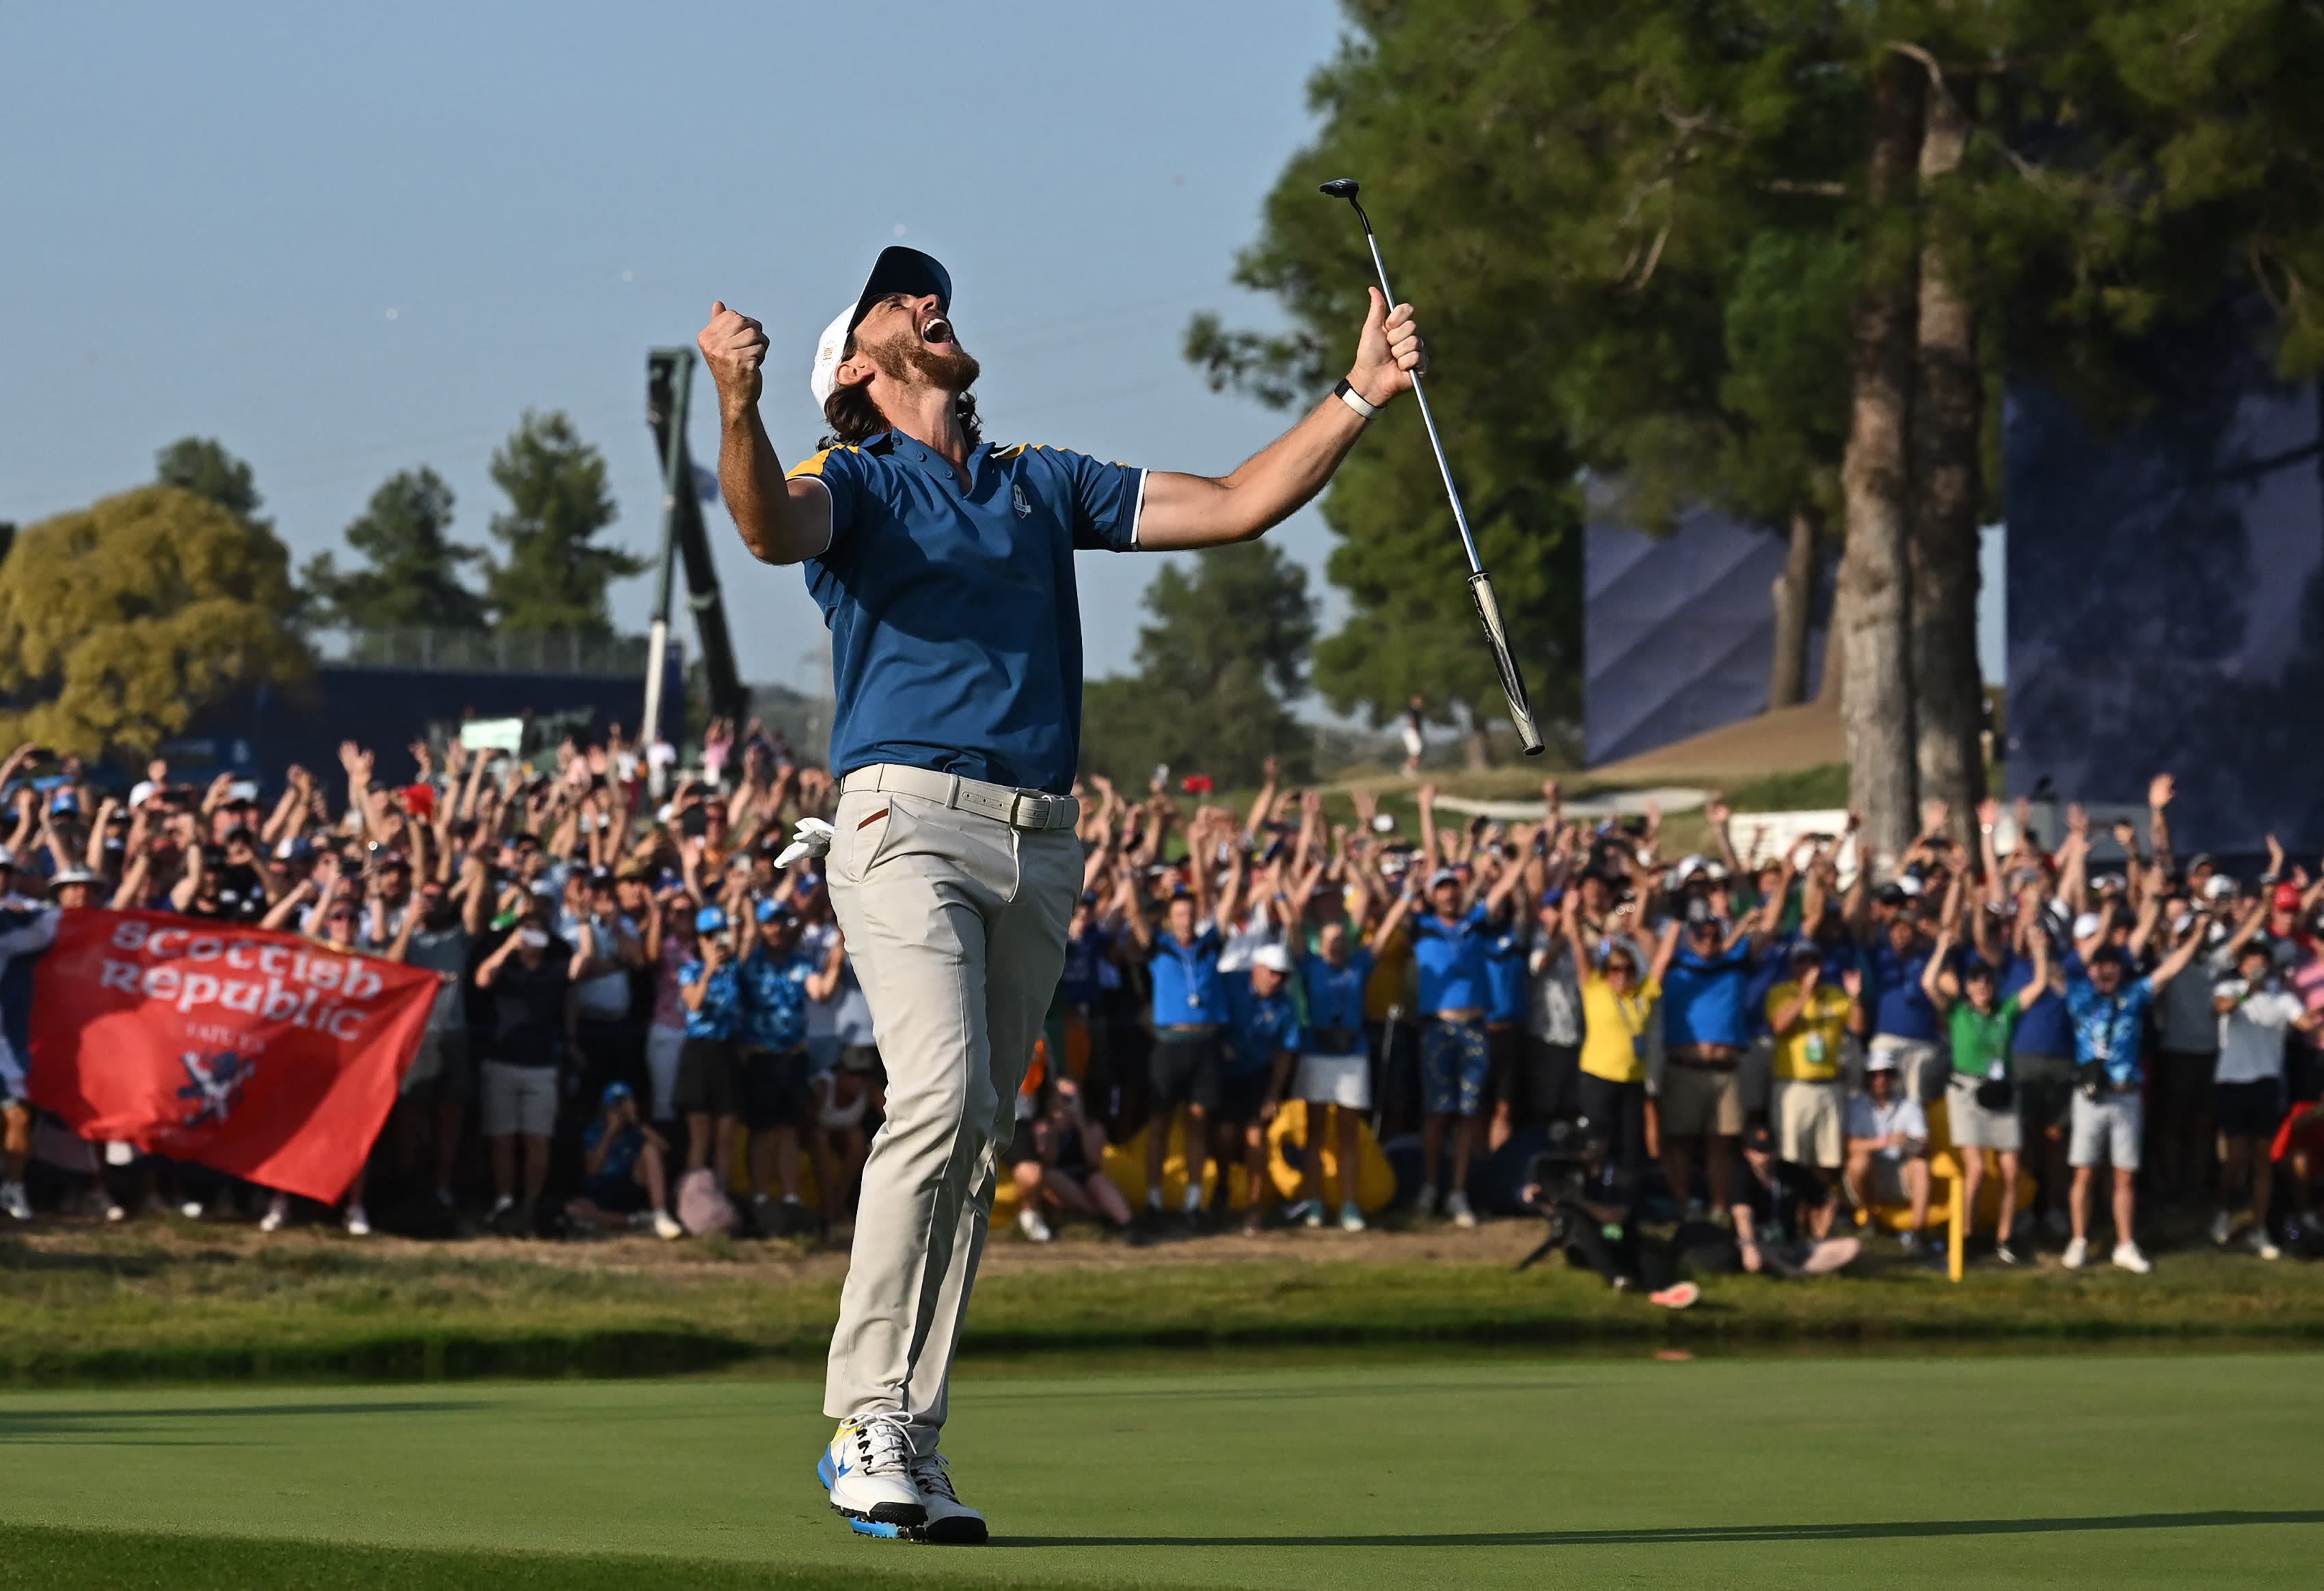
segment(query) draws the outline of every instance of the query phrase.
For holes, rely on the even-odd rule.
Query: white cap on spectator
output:
[[[1683,884],[1695,875],[1706,869],[1706,860],[1699,854],[1689,854],[1680,860],[1675,868],[1675,876],[1678,882]]]
[[[2216,900],[2233,895],[2237,888],[2236,880],[2224,874],[2215,874],[2204,884],[2204,893],[2207,898]]]
[[[1252,952],[1250,960],[1253,966],[1267,969],[1286,976],[1292,970],[1289,955],[1282,944],[1268,943],[1259,946]]]
[[[144,779],[138,782],[132,786],[127,798],[127,808],[134,810],[153,795],[159,786],[152,779]]]
[[[1924,893],[1924,883],[1918,875],[1907,872],[1898,875],[1894,881],[1896,887],[1908,897],[1917,897]]]
[[[2072,926],[2072,937],[2078,941],[2088,938],[2098,932],[2102,923],[2097,914],[2085,912],[2076,917]]]

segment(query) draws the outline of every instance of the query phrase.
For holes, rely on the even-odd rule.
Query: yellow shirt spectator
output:
[[[1826,1081],[1840,1076],[1843,1039],[1849,1026],[1855,1001],[1842,988],[1819,980],[1804,1008],[1790,1028],[1775,1035],[1772,1075],[1785,1081]],[[1801,983],[1788,979],[1770,989],[1765,999],[1771,1027],[1801,996]]]
[[[1650,979],[1624,994],[1617,994],[1602,971],[1591,970],[1581,984],[1584,1033],[1579,1064],[1582,1071],[1618,1083],[1644,1083],[1647,1074],[1646,1035],[1662,990],[1658,980]]]

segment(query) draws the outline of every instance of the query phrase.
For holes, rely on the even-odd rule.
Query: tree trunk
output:
[[[1977,648],[1982,396],[1974,309],[1957,286],[1955,271],[1935,236],[1943,188],[1956,178],[1966,140],[1967,117],[1932,62],[1925,62],[1929,79],[1919,170],[1923,233],[1920,259],[1917,369],[1912,422],[1913,515],[1910,559],[1911,677],[1915,694],[1915,751],[1920,796],[1947,802],[1954,837],[1967,840],[1971,812],[1986,793],[1981,740],[1983,694]]]
[[[1837,575],[1817,698],[1818,705],[1833,710],[1842,710],[1845,696],[1846,649],[1844,639],[1849,629],[1848,616],[1852,607],[1844,566]]]
[[[1818,566],[1818,519],[1812,508],[1795,508],[1791,518],[1785,568],[1773,584],[1774,634],[1767,704],[1769,711],[1800,704],[1805,698],[1809,643]]]
[[[1474,719],[1463,739],[1464,766],[1467,771],[1474,772],[1488,769],[1491,765],[1489,726],[1483,719]]]
[[[1867,274],[1851,317],[1851,416],[1841,474],[1847,520],[1842,575],[1846,630],[1838,639],[1848,672],[1842,711],[1850,768],[1850,801],[1865,818],[1861,841],[1874,852],[1895,856],[1909,843],[1915,823],[1916,767],[1908,637],[1908,435],[1916,336],[1915,256],[1907,198],[1920,137],[1919,74],[1900,62],[1882,67],[1874,82]]]

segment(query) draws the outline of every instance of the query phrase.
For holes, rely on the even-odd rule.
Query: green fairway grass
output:
[[[2297,1586],[2310,1581],[2324,1542],[2314,1464],[2324,1412],[2324,1355],[2187,1355],[2019,1358],[1409,1363],[1194,1374],[1025,1374],[964,1379],[945,1444],[966,1494],[992,1513],[996,1544],[976,1551],[855,1540],[828,1513],[809,1471],[828,1428],[814,1383],[799,1379],[526,1383],[414,1388],[44,1392],[0,1396],[0,1586],[208,1587],[793,1587],[931,1586],[1510,1587],[1643,1584],[1719,1587]]]

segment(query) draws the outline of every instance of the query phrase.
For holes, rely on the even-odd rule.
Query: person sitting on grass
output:
[[[1561,1251],[1569,1268],[1596,1270],[1617,1292],[1646,1291],[1649,1301],[1670,1310],[1690,1308],[1701,1296],[1695,1283],[1675,1279],[1676,1254],[1685,1253],[1706,1222],[1683,1223],[1673,1243],[1649,1243],[1640,1235],[1636,1221],[1637,1169],[1618,1170],[1606,1162],[1607,1142],[1582,1123],[1556,1121],[1547,1127],[1545,1147],[1530,1159],[1519,1200],[1548,1221],[1548,1237],[1517,1267],[1522,1271],[1554,1249]],[[1723,1269],[1735,1269],[1731,1248]]]
[[[2034,976],[2018,993],[2000,998],[1998,969],[1981,957],[1965,961],[1957,974],[1950,970],[1954,932],[1949,921],[1922,973],[1922,989],[1946,1025],[1952,1067],[1946,1096],[1950,1133],[1963,1162],[1964,1244],[1972,1232],[1988,1152],[1996,1157],[2001,1186],[1993,1255],[2005,1265],[2017,1262],[2012,1245],[2023,1136],[2011,1075],[2014,1032],[2024,1009],[2051,996],[2049,935],[2038,928],[2031,934]]]
[[[641,1120],[631,1086],[616,1080],[604,1087],[599,1113],[581,1133],[582,1182],[580,1193],[567,1203],[567,1215],[577,1226],[595,1231],[642,1224],[666,1241],[683,1237],[683,1228],[668,1211],[667,1139]]]
[[[1079,1083],[1070,1076],[1059,1075],[1049,1082],[1047,1108],[1036,1124],[1039,1172],[1037,1186],[1039,1197],[1051,1207],[1100,1221],[1116,1232],[1130,1235],[1134,1232],[1130,1205],[1102,1168],[1106,1143],[1103,1127],[1084,1115]]]
[[[1909,1201],[1911,1227],[1899,1237],[1905,1253],[1915,1252],[1924,1237],[1930,1204],[1929,1130],[1923,1108],[1902,1086],[1898,1055],[1886,1049],[1867,1059],[1866,1091],[1849,1102],[1847,1155],[1842,1179],[1849,1199],[1859,1211]]]
[[[1809,1168],[1777,1156],[1766,1126],[1756,1125],[1746,1132],[1743,1146],[1747,1172],[1740,1195],[1730,1209],[1741,1265],[1748,1273],[1784,1277],[1824,1274],[1843,1268],[1858,1255],[1862,1247],[1858,1238],[1820,1237],[1831,1228],[1832,1195],[1826,1182]]]
[[[1214,1154],[1222,1168],[1222,1190],[1240,1137],[1248,1201],[1240,1228],[1246,1237],[1260,1232],[1269,1199],[1268,1130],[1288,1086],[1300,1045],[1300,1024],[1288,986],[1290,961],[1283,945],[1260,944],[1252,953],[1246,975],[1227,979],[1229,1035],[1215,1128]]]

